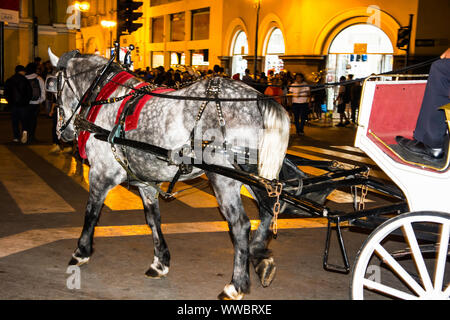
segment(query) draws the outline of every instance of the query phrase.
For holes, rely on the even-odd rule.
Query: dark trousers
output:
[[[30,130],[27,130],[29,135],[28,141],[30,141],[34,140],[37,124],[38,117],[40,110],[40,105],[30,104],[27,111],[27,115],[28,129]]]
[[[445,115],[444,111],[437,109],[440,107],[449,103],[450,103],[450,59],[441,59],[434,62],[431,67],[421,108],[414,133],[414,138],[433,148],[442,148],[447,137],[447,125],[445,119]]]
[[[304,131],[304,126],[309,114],[309,104],[307,103],[293,103],[292,105],[292,109],[294,116],[294,121],[296,128],[296,132],[299,133],[303,133]]]
[[[11,115],[13,134],[13,138],[16,139],[20,139],[22,130],[28,130],[27,115],[26,110],[28,106],[12,106],[11,111]]]

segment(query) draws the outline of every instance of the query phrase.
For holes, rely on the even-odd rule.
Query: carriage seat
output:
[[[415,156],[405,152],[397,143],[395,139],[396,136],[402,136],[409,139],[412,139],[417,120],[420,110],[426,86],[426,82],[412,82],[399,84],[395,83],[377,84],[375,90],[367,133],[368,138],[393,160],[399,163],[431,171],[444,172],[449,169],[449,158],[448,142],[445,149],[446,151],[443,158],[439,161],[431,161],[419,156]],[[450,105],[444,106],[448,124],[450,119]]]

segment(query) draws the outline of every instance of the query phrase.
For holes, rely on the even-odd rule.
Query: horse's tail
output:
[[[258,171],[260,176],[270,180],[278,178],[278,175],[282,165],[288,145],[289,140],[290,122],[289,116],[283,107],[279,104],[272,100],[263,100],[260,104],[263,117],[263,121],[264,125],[262,134],[259,137],[259,155]]]

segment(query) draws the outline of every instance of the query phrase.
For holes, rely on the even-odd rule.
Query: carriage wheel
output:
[[[400,215],[385,222],[373,231],[359,251],[352,271],[351,298],[355,300],[392,298],[397,299],[450,299],[450,264],[448,260],[449,246],[450,214],[438,212],[415,212]]]

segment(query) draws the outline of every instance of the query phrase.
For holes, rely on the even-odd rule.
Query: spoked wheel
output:
[[[375,229],[367,239],[358,253],[352,273],[351,298],[356,300],[389,298],[410,300],[411,299],[450,299],[450,277],[449,246],[450,214],[438,212],[414,212],[400,215],[385,222]]]

